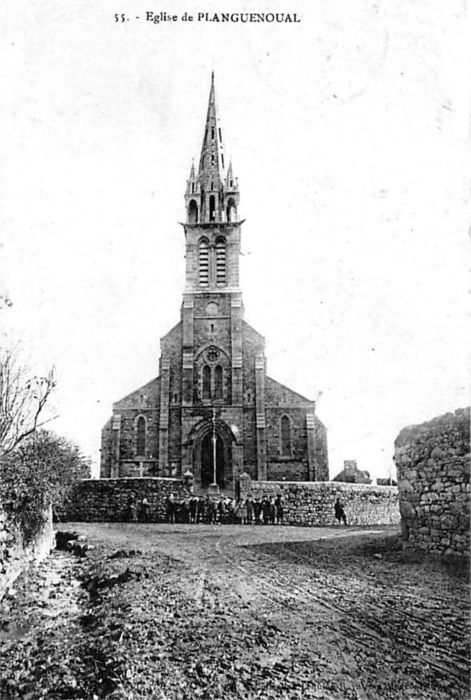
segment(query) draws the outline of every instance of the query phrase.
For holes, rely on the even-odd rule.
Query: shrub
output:
[[[0,498],[2,506],[11,520],[19,526],[25,543],[31,542],[44,526],[48,506],[52,505],[53,509],[61,507],[77,481],[90,475],[90,465],[73,442],[41,429],[22,442],[20,446],[0,460]]]

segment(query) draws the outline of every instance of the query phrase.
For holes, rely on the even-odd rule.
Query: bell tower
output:
[[[238,208],[240,197],[237,178],[234,177],[232,163],[226,165],[224,153],[223,134],[218,115],[213,72],[203,141],[198,170],[192,164],[185,194],[186,220],[184,226],[186,242],[186,292],[196,293],[208,290],[231,292],[239,291],[240,226],[242,222],[238,220]]]
[[[205,464],[195,469],[195,452],[185,446],[189,444],[198,415],[204,415],[209,426],[209,415],[216,416],[216,428],[227,455],[225,470],[231,481],[238,471],[238,464],[242,462],[241,446],[233,444],[229,424],[241,425],[243,368],[242,337],[243,307],[239,276],[239,261],[241,242],[241,221],[237,215],[240,197],[237,179],[234,175],[232,164],[225,161],[223,131],[219,120],[213,72],[203,139],[198,169],[192,164],[185,192],[186,220],[184,224],[186,255],[186,270],[182,309],[182,430],[183,464],[201,474]]]

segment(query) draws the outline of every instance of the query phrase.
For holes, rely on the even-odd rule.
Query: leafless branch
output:
[[[45,376],[33,376],[27,369],[19,364],[19,348],[11,350],[6,350],[0,353],[0,456],[4,456],[12,451],[27,437],[35,432],[38,427],[38,423],[56,383],[53,369]]]

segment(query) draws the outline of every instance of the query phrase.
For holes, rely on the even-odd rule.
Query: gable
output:
[[[160,377],[157,377],[119,400],[113,404],[113,410],[136,408],[142,409],[155,407],[158,403],[160,392]]]
[[[267,405],[276,405],[281,403],[286,404],[299,405],[314,409],[315,407],[315,401],[310,400],[267,376],[265,377],[265,396]]]
[[[243,351],[249,355],[263,354],[265,350],[265,338],[254,329],[244,320],[242,320]]]
[[[177,354],[177,355],[181,354],[183,334],[183,325],[181,321],[180,321],[165,335],[160,339],[162,353],[169,355]]]

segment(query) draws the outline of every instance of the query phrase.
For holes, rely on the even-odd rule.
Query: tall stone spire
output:
[[[187,211],[187,223],[195,225],[206,224],[224,224],[237,222],[237,208],[239,201],[238,180],[233,176],[232,163],[227,172],[224,154],[222,130],[218,115],[214,75],[214,71],[211,76],[211,84],[204,135],[199,163],[198,172],[192,166],[187,184],[185,199]]]
[[[211,86],[203,141],[199,163],[198,178],[201,187],[205,192],[214,191],[218,191],[222,184],[225,172],[225,167],[221,126],[219,120],[216,99],[214,76],[214,71],[211,77]]]

